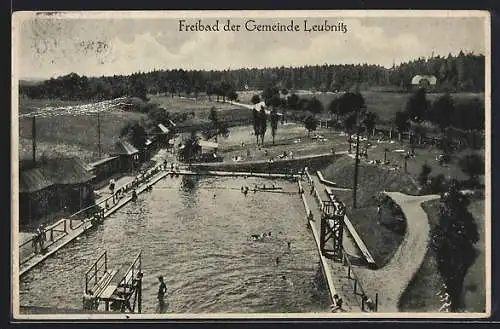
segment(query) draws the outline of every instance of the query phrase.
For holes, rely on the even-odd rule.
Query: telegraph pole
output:
[[[32,158],[33,164],[35,167],[36,163],[36,119],[35,114],[32,118]]]
[[[354,159],[354,182],[352,192],[352,208],[355,209],[356,207],[356,194],[358,187],[358,177],[359,155],[359,130],[360,132],[359,125],[359,111],[362,109],[358,106],[357,105],[355,110],[356,112],[356,156]],[[362,105],[363,109],[365,108],[365,105]]]
[[[356,135],[357,133],[356,140],[355,162],[354,173],[353,194],[353,209],[357,208],[356,207],[357,186],[358,180],[358,176],[359,154],[359,138],[360,133],[359,124],[359,112],[360,110],[357,106],[355,110],[356,118]]]
[[[101,157],[101,134],[100,129],[101,131],[100,122],[100,113],[98,109],[97,113],[98,125],[98,155],[100,159]]]

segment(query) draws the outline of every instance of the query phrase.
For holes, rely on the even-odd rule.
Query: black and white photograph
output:
[[[491,314],[490,15],[485,11],[314,11],[127,11],[15,12],[12,17],[12,219],[12,310],[14,319],[143,319],[430,318],[485,318]]]

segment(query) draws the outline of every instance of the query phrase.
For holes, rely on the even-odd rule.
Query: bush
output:
[[[431,174],[432,169],[429,165],[425,164],[423,165],[422,166],[421,173],[419,174],[418,179],[419,184],[423,187],[427,185],[429,176],[430,172]]]
[[[427,187],[428,188],[428,192],[435,194],[439,194],[443,193],[447,190],[448,184],[443,174],[439,174],[439,175],[432,177],[431,176],[430,182]]]

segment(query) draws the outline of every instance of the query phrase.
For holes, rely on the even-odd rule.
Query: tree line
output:
[[[281,89],[295,90],[300,89],[323,91],[350,91],[356,88],[361,90],[372,87],[387,87],[393,90],[402,91],[410,89],[412,76],[418,75],[434,75],[438,78],[437,91],[455,92],[460,91],[483,91],[485,71],[484,56],[471,53],[465,54],[461,51],[458,55],[454,56],[450,54],[446,57],[437,56],[428,58],[420,58],[388,69],[378,65],[359,64],[353,65],[328,64],[311,66],[263,68],[211,71],[174,69],[175,70],[156,70],[149,72],[140,72],[129,75],[121,75],[94,77],[87,77],[72,73],[35,84],[20,83],[20,93],[31,98],[53,98],[73,100],[100,100],[128,96],[134,96],[146,99],[147,94],[167,93],[173,95],[182,93],[196,97],[201,93],[224,99],[235,99],[237,90],[254,89],[263,90],[268,83]]]

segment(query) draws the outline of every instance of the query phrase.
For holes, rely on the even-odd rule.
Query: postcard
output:
[[[15,12],[12,17],[12,242],[12,307],[15,320],[122,319],[225,319],[452,318],[484,318],[491,314],[490,16],[484,11],[338,11],[187,11]]]

